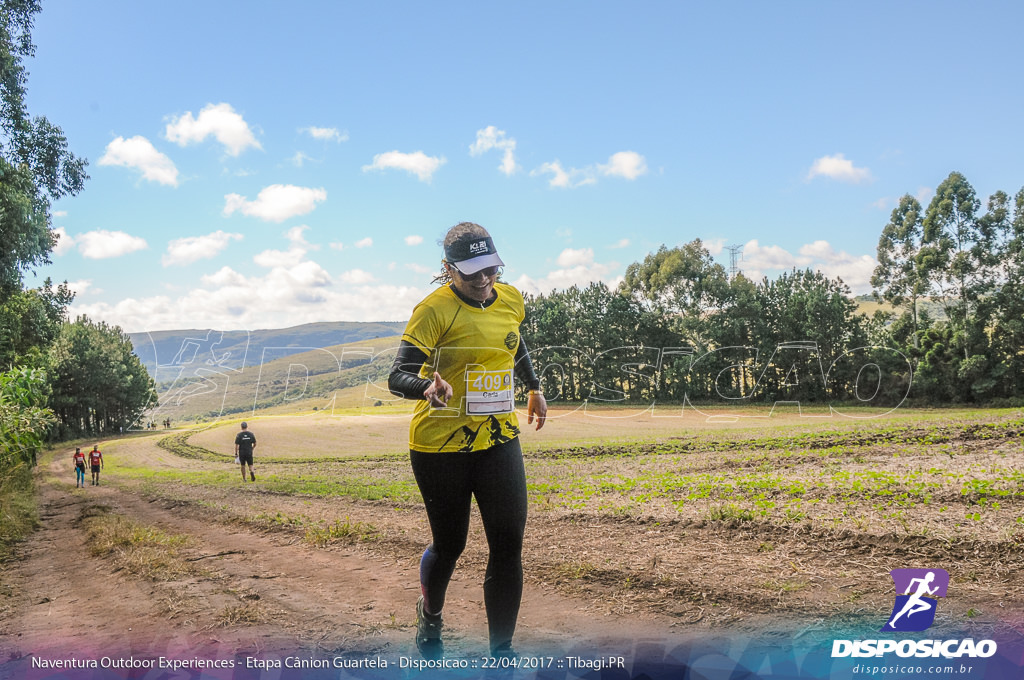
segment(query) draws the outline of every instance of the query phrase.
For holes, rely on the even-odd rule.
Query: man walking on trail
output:
[[[253,450],[256,445],[256,440],[255,436],[252,432],[248,431],[246,422],[241,422],[241,431],[236,435],[235,444],[235,450],[238,461],[240,465],[243,483],[246,481],[246,465],[249,465],[249,474],[251,481],[255,482],[255,476],[253,470]]]
[[[86,465],[86,454],[77,446],[73,458],[73,462],[75,466],[76,476],[76,488],[84,488],[84,481]]]
[[[91,466],[92,478],[92,485],[99,485],[100,471],[103,465],[103,460],[102,453],[98,450],[98,445],[94,445],[93,449],[89,454],[89,458]]]

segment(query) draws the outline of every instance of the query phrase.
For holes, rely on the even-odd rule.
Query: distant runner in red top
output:
[[[75,466],[76,476],[76,488],[84,488],[84,482],[86,463],[86,454],[76,447],[75,453],[73,456],[73,462]]]
[[[100,471],[103,465],[103,459],[102,454],[98,449],[98,445],[94,445],[93,449],[89,454],[89,458],[91,466],[92,478],[92,485],[99,485],[99,479]]]

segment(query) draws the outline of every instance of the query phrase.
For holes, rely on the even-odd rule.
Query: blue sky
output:
[[[534,294],[599,279],[613,284],[629,265],[656,249],[700,238],[728,266],[727,245],[743,245],[742,269],[755,279],[799,265],[841,277],[855,293],[867,292],[878,236],[899,196],[910,192],[927,202],[937,184],[954,170],[964,173],[983,199],[998,189],[1014,193],[1024,185],[1024,149],[1019,128],[1022,6],[1018,3],[620,3],[80,2],[49,0],[34,27],[37,56],[29,61],[29,109],[63,127],[71,149],[91,162],[84,192],[53,206],[62,244],[37,276],[69,281],[78,294],[71,310],[136,331],[181,328],[258,329],[334,320],[403,320],[427,290],[442,255],[436,241],[459,220],[476,221],[490,230],[506,263],[505,279]]]

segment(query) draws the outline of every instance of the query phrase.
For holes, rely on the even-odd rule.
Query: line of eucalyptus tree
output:
[[[872,281],[876,296],[896,308],[883,331],[888,340],[905,348],[914,361],[914,396],[937,403],[980,401],[1024,395],[1024,360],[1019,353],[1024,334],[1024,283],[1024,189],[1013,200],[1002,190],[990,195],[984,211],[973,187],[962,174],[953,171],[938,187],[926,210],[909,194],[903,197],[883,230],[878,246],[877,265]],[[943,312],[941,319],[918,313],[918,303],[926,299],[939,304]]]

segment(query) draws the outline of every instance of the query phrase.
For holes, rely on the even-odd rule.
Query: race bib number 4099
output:
[[[471,370],[466,372],[467,387],[466,405],[468,415],[487,415],[509,413],[514,410],[513,397],[513,374],[512,369],[499,371]]]

